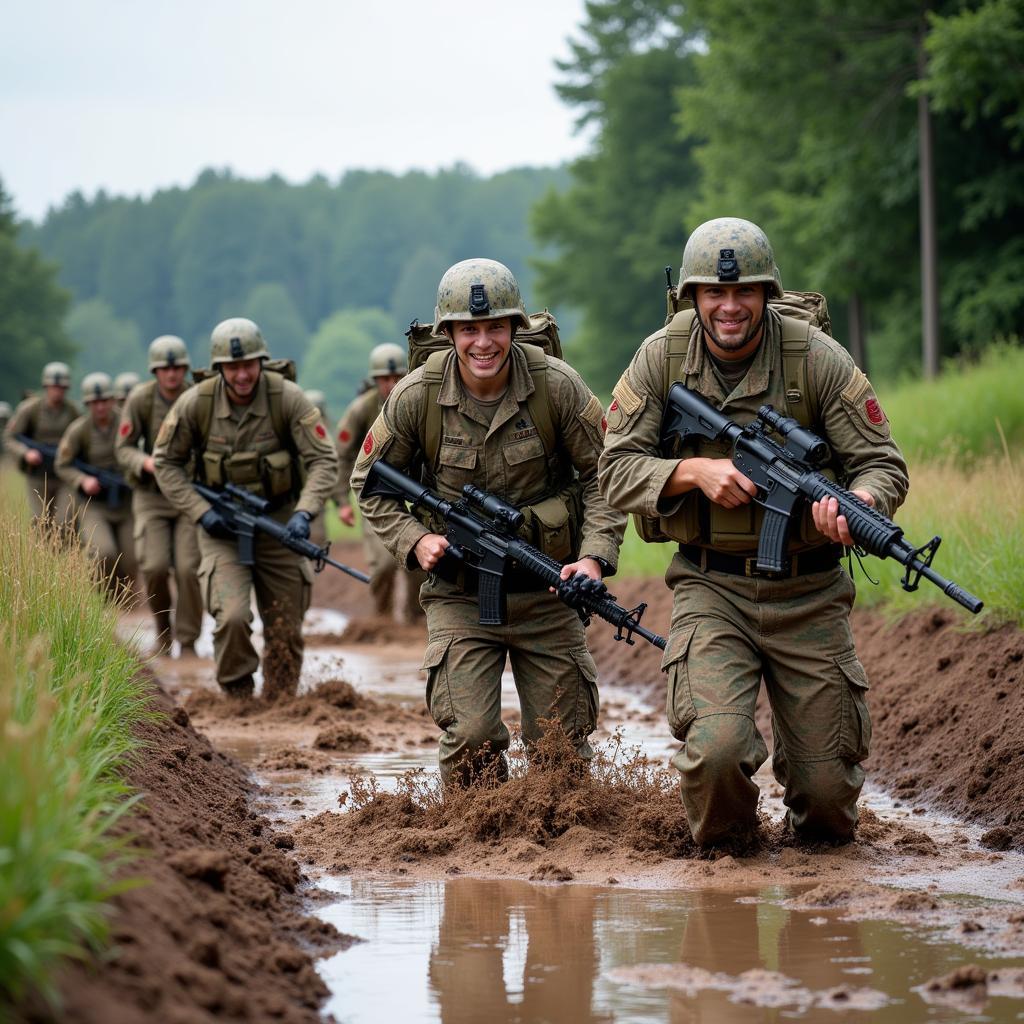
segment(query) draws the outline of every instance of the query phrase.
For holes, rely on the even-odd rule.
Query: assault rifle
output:
[[[732,444],[732,463],[758,487],[754,501],[765,509],[756,562],[757,571],[767,574],[779,574],[789,571],[787,548],[791,522],[804,503],[836,497],[840,514],[846,517],[852,537],[862,550],[883,559],[892,557],[906,568],[900,583],[905,591],[917,590],[922,575],[938,586],[948,596],[976,615],[982,608],[984,602],[930,568],[942,538],[938,536],[919,548],[904,539],[902,528],[847,490],[829,480],[818,470],[829,459],[829,447],[823,439],[766,404],[759,409],[757,419],[743,428],[678,381],[669,391],[661,433],[662,452],[667,453],[673,440],[696,436]],[[780,437],[781,444],[769,437],[772,431]]]
[[[70,463],[81,472],[96,478],[101,487],[101,494],[110,510],[116,510],[122,507],[131,488],[126,479],[117,472],[92,465],[77,457]],[[43,467],[47,473],[53,473],[58,446],[38,441],[21,432],[15,435],[17,440],[40,453],[43,457]]]
[[[591,613],[617,626],[615,639],[634,645],[633,634],[639,635],[660,649],[665,649],[666,639],[640,625],[646,603],[629,610],[617,604],[604,585],[594,588],[567,587],[561,577],[562,564],[518,537],[517,532],[524,522],[523,513],[494,495],[467,484],[463,488],[463,501],[450,502],[407,476],[385,461],[380,459],[371,466],[361,492],[365,496],[383,496],[406,502],[414,509],[421,507],[443,518],[449,545],[446,553],[460,560],[477,573],[481,625],[503,625],[507,622],[506,575],[513,568],[522,569],[557,591],[558,597],[579,610],[586,624]]]
[[[194,489],[215,508],[238,541],[238,565],[254,566],[254,539],[257,532],[268,535],[290,550],[313,561],[315,571],[319,573],[327,564],[365,583],[371,582],[367,575],[329,557],[329,543],[322,548],[309,540],[294,536],[284,524],[268,515],[269,501],[233,483],[226,483],[221,491],[197,482],[193,482]]]

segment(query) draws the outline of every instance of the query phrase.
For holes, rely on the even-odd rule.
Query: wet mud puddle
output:
[[[969,963],[1006,972],[1024,961],[987,960],[954,944],[928,941],[919,933],[887,921],[845,921],[835,912],[786,908],[786,890],[767,889],[744,896],[722,891],[647,891],[464,878],[425,882],[333,877],[320,883],[340,898],[316,913],[343,931],[367,940],[320,963],[319,972],[334,994],[324,1009],[346,1024],[384,1020],[411,1022],[645,1022],[756,1022],[785,1019],[888,1022],[929,1021],[1012,1021],[1023,1017],[1019,977],[1004,996],[991,984],[983,997],[929,992],[925,983]]]
[[[843,920],[843,909],[819,910],[784,906],[799,886],[752,889],[749,873],[728,891],[692,883],[694,876],[653,871],[649,877],[621,878],[637,888],[539,884],[507,879],[322,876],[317,883],[337,898],[314,906],[312,912],[365,941],[318,965],[333,995],[325,1010],[341,1021],[681,1021],[850,1020],[1024,1021],[1021,984],[927,992],[924,983],[969,964],[1003,972],[1024,966],[1024,958],[996,958],[958,943],[954,933],[890,920]],[[411,768],[435,769],[437,730],[424,712],[420,645],[388,638],[376,645],[346,646],[337,641],[347,621],[335,611],[311,610],[305,629],[310,639],[299,693],[315,696],[344,679],[370,702],[361,716],[368,741],[355,749],[324,748],[315,715],[269,719],[213,717],[196,723],[222,749],[250,765],[265,788],[270,811],[282,825],[338,806],[353,777],[373,773],[385,789]],[[890,886],[962,894],[967,903],[1022,900],[1024,857],[974,852],[965,864],[928,860],[919,871],[867,862],[856,875]],[[603,686],[600,742],[639,747],[653,760],[664,764],[674,748],[659,711],[625,688]],[[866,790],[863,802],[883,821],[911,824],[939,843],[976,845],[978,831],[946,818],[918,815],[881,792]],[[159,672],[180,695],[213,690],[212,662],[160,661]],[[781,793],[767,768],[758,776],[766,812],[777,820],[782,814]],[[512,720],[518,701],[510,675],[505,675],[502,704]]]

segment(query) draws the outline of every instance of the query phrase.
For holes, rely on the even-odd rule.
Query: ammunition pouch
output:
[[[289,452],[282,450],[264,454],[251,451],[237,452],[229,455],[224,452],[207,449],[202,452],[202,475],[205,482],[211,487],[222,487],[227,483],[234,483],[256,494],[272,499],[288,496],[295,492],[295,478],[293,458]]]
[[[580,485],[574,481],[571,485],[554,495],[521,507],[525,522],[520,534],[522,538],[553,559],[560,561],[571,561],[578,557],[582,531],[582,495]]]
[[[260,460],[260,477],[264,490],[265,495],[272,498],[280,497],[295,491],[294,461],[290,452],[282,450],[263,455]]]

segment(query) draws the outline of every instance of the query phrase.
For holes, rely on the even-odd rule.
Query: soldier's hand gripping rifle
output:
[[[788,572],[787,547],[791,522],[804,503],[834,498],[838,500],[838,512],[847,518],[850,533],[861,549],[880,558],[893,558],[906,568],[900,583],[907,592],[916,590],[922,575],[934,583],[948,596],[976,615],[983,607],[983,602],[930,567],[942,538],[938,536],[919,548],[904,539],[902,528],[850,492],[827,478],[818,470],[829,458],[829,447],[822,438],[766,405],[760,408],[757,419],[743,428],[678,381],[669,391],[661,433],[662,451],[667,453],[673,440],[696,436],[732,444],[732,463],[758,487],[754,499],[765,511],[757,555],[757,570],[768,574]],[[773,432],[779,436],[781,444],[768,435]]]
[[[268,515],[269,501],[233,483],[227,483],[220,491],[195,481],[192,486],[218,513],[226,526],[237,539],[239,565],[254,566],[254,540],[256,532],[268,535],[285,547],[313,561],[315,571],[319,573],[327,564],[365,583],[371,582],[367,575],[329,557],[329,544],[322,548],[309,540],[293,535],[284,524]]]
[[[77,457],[70,463],[79,471],[95,478],[101,486],[101,494],[109,509],[114,510],[120,509],[131,489],[126,479],[119,473],[92,465]],[[38,441],[25,434],[20,433],[15,435],[17,440],[40,453],[43,458],[43,467],[48,472],[54,472],[54,464],[58,451],[58,446]]]
[[[449,547],[446,552],[477,572],[480,615],[482,625],[504,625],[507,620],[505,577],[513,567],[526,571],[554,589],[563,601],[581,612],[586,621],[587,614],[595,615],[618,627],[615,638],[632,645],[634,633],[661,649],[665,649],[666,639],[640,625],[645,603],[630,610],[618,605],[605,586],[567,586],[561,577],[562,565],[516,535],[524,520],[522,512],[495,496],[468,484],[463,487],[464,500],[451,503],[383,460],[377,460],[370,469],[361,491],[364,496],[384,496],[408,503],[412,509],[423,508],[443,519]]]

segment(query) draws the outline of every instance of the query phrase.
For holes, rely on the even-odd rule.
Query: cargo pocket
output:
[[[202,454],[203,478],[208,486],[219,488],[226,483],[224,468],[224,452],[204,450]]]
[[[293,462],[291,454],[287,451],[280,450],[261,457],[261,479],[265,494],[271,497],[278,497],[289,493],[293,487]]]
[[[590,735],[596,727],[599,713],[599,697],[597,685],[597,668],[593,658],[586,645],[569,649],[569,653],[576,665],[580,676],[573,729],[576,737],[584,738]]]
[[[455,719],[454,707],[451,697],[447,671],[447,655],[454,638],[450,636],[429,640],[420,669],[427,672],[426,701],[428,709],[436,725],[445,730]]]
[[[447,444],[442,444],[439,449],[437,478],[449,488],[461,494],[462,487],[468,483],[473,483],[477,461],[477,449],[470,447],[465,447]]]
[[[303,615],[308,611],[311,601],[311,593],[315,575],[312,563],[308,560],[303,558],[299,565],[302,581],[301,609]]]
[[[869,686],[865,671],[852,649],[835,658],[840,675],[842,686],[842,720],[840,734],[840,757],[851,762],[861,762],[869,753],[871,735],[871,726],[867,703],[867,693]]]
[[[245,452],[235,452],[224,461],[224,471],[228,481],[251,490],[263,487],[259,471],[261,459],[258,453],[247,451]]]
[[[572,540],[570,528],[570,512],[563,497],[555,496],[522,508],[523,513],[529,526],[531,535],[528,539],[545,554],[558,561],[567,560],[572,552]]]
[[[217,619],[220,609],[213,606],[212,578],[216,563],[216,555],[207,555],[201,559],[197,572],[197,577],[199,584],[201,597],[205,611]]]
[[[670,730],[676,739],[683,741],[687,730],[696,717],[696,711],[691,694],[688,670],[688,654],[690,645],[697,627],[696,622],[685,626],[670,635],[662,663],[662,671],[667,673],[666,714]]]

